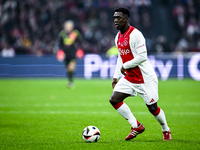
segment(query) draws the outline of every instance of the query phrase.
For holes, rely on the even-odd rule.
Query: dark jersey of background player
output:
[[[64,30],[62,30],[59,34],[58,43],[59,49],[62,49],[64,51],[65,55],[64,63],[66,67],[66,71],[68,76],[69,82],[68,86],[71,87],[73,87],[73,81],[75,69],[76,63],[76,58],[77,44],[80,43],[81,39],[81,36],[79,31],[74,29],[74,25],[73,21],[69,20],[64,23]]]

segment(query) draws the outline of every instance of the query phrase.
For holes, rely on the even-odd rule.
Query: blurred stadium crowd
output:
[[[151,0],[0,0],[0,50],[3,55],[4,50],[10,51],[9,55],[20,54],[35,54],[39,56],[47,54],[55,54],[57,51],[57,41],[59,32],[63,29],[63,23],[69,19],[73,20],[77,29],[81,32],[83,41],[83,49],[85,53],[90,53],[105,54],[108,49],[114,45],[114,38],[117,32],[114,26],[113,19],[113,15],[114,9],[120,6],[128,7],[131,13],[130,24],[142,31],[147,40],[147,45],[150,53],[177,52],[200,52],[200,0]],[[155,22],[152,15],[152,11],[156,11],[153,7],[155,1],[160,4],[168,6],[170,10],[170,16],[172,22],[168,22],[169,24],[173,24],[173,32],[171,35],[172,40],[170,40],[164,35],[154,34]]]

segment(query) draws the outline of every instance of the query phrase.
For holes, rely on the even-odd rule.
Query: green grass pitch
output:
[[[0,149],[5,150],[32,149],[30,150],[45,149],[82,150],[128,150],[132,149],[149,150],[160,150],[164,149],[171,150],[173,149],[178,150],[195,150],[200,149],[200,82],[189,79],[185,79],[181,81],[175,79],[171,79],[166,81],[159,81],[159,99],[158,104],[165,112],[168,124],[172,132],[172,141],[162,141],[162,136],[161,127],[152,115],[148,111],[143,100],[139,97],[126,99],[125,101],[130,107],[135,116],[146,128],[145,132],[139,135],[134,139],[130,141],[124,141],[130,130],[130,126],[128,122],[118,114],[116,110],[109,104],[109,98],[112,92],[111,84],[112,80],[108,79],[107,80],[95,79],[90,80],[80,79],[75,80],[76,89],[68,89],[66,86],[66,79],[55,79],[0,79]],[[101,132],[101,139],[96,143],[85,143],[82,137],[82,130],[89,125],[93,125],[98,127]]]

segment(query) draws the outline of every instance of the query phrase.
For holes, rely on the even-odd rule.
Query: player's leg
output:
[[[131,94],[131,92],[128,92],[129,90],[131,91],[132,91],[132,89],[130,90],[130,87],[128,85],[127,88],[125,83],[123,83],[123,79],[116,84],[116,85],[110,98],[110,102],[115,109],[116,109],[118,113],[124,117],[131,125],[132,127],[131,133],[126,138],[126,140],[129,140],[136,137],[138,134],[143,132],[145,128],[144,127],[143,125],[139,123],[133,115],[130,109],[127,104],[123,102],[124,99],[132,95]],[[123,93],[124,89],[126,92],[126,93]],[[130,94],[125,94],[128,93],[130,93]],[[121,91],[123,92],[118,92]]]
[[[132,127],[137,127],[138,125],[138,121],[136,119],[133,115],[129,107],[126,103],[123,102],[124,99],[130,96],[131,95],[119,92],[113,91],[113,92],[110,98],[110,102],[115,109],[116,109],[118,113],[122,116],[130,123]]]
[[[154,116],[154,118],[158,121],[161,126],[163,133],[163,140],[171,140],[171,132],[169,127],[168,126],[165,115],[164,111],[159,107],[157,106],[157,102],[151,105],[147,105],[147,106],[149,110]]]
[[[68,86],[71,87],[73,87],[74,71],[75,73],[76,64],[76,60],[75,59],[71,60],[68,64],[67,69],[68,78],[69,82]]]
[[[148,83],[142,84],[140,86],[140,91],[138,91],[138,93],[144,100],[147,106],[149,111],[153,114],[156,120],[158,121],[162,128],[163,134],[163,136],[165,132],[168,132],[169,134],[169,136],[171,136],[171,132],[167,124],[167,123],[164,111],[160,108],[157,106],[157,102],[159,98],[158,95],[158,83],[157,81],[153,81]],[[172,137],[165,139],[167,138],[163,138],[163,140],[170,140],[171,138]]]
[[[66,76],[68,79],[69,80],[68,67],[70,60],[66,57],[65,56],[64,63],[66,72]]]
[[[152,114],[154,115],[155,119],[159,122],[161,126],[163,131],[169,131],[169,127],[168,127],[164,111],[159,107],[158,108],[157,103],[155,103],[151,105],[147,105],[148,109],[151,113]]]

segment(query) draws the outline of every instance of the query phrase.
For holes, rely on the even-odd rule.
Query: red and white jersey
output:
[[[126,71],[127,75],[124,78],[129,81],[129,82],[138,84],[145,83],[149,82],[153,80],[157,80],[157,77],[154,70],[147,57],[147,51],[145,41],[145,39],[142,34],[139,30],[129,25],[129,29],[123,34],[119,31],[115,38],[115,43],[118,49],[118,57],[116,69],[113,78],[119,78],[121,74],[121,70],[122,64]]]

